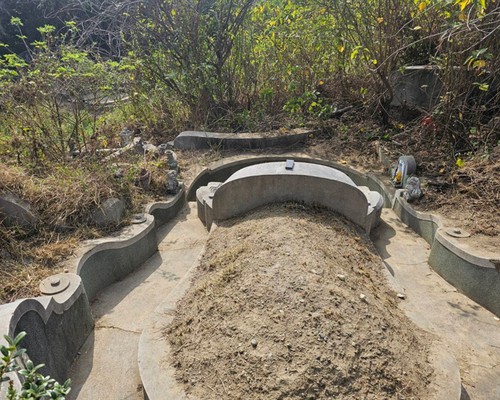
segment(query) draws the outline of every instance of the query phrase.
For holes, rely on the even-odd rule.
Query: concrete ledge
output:
[[[67,377],[72,362],[81,346],[94,327],[93,319],[91,314],[90,305],[80,277],[74,274],[63,274],[69,281],[69,286],[62,292],[52,296],[46,296],[21,300],[0,307],[0,331],[13,337],[22,331],[29,332],[22,344],[27,350],[30,357],[35,364],[45,363],[42,373],[50,375],[59,381],[64,381]]]
[[[139,340],[138,357],[139,372],[143,388],[144,400],[151,400],[156,399],[183,400],[187,398],[182,387],[175,378],[175,369],[169,361],[170,346],[167,339],[163,335],[164,328],[173,320],[177,306],[177,302],[182,298],[190,286],[196,270],[205,251],[205,246],[200,253],[197,260],[165,300],[158,306],[145,327]]]
[[[446,233],[444,229],[441,228],[437,230],[428,261],[434,270],[446,280],[467,296],[498,316],[500,316],[500,272],[496,267],[492,260],[466,252],[457,245]],[[500,260],[496,260],[498,263],[500,266]]]
[[[178,213],[184,206],[186,201],[185,190],[183,186],[180,191],[170,200],[166,202],[157,202],[149,204],[145,207],[145,212],[150,214],[154,216],[156,228],[158,228],[166,223],[175,217]]]
[[[92,300],[99,291],[116,281],[120,280],[141,265],[157,251],[157,246],[156,233],[153,215],[145,215],[146,219],[144,223],[130,226],[122,230],[118,236],[111,238],[102,239],[91,242],[92,247],[82,255],[76,267],[76,272],[82,279],[85,289],[90,300]]]
[[[304,162],[314,164],[322,165],[336,169],[346,174],[358,186],[365,186],[380,193],[384,200],[384,207],[391,207],[394,190],[391,188],[385,188],[385,185],[373,174],[363,174],[347,166],[327,160],[320,159],[303,156],[277,155],[268,155],[264,156],[252,156],[229,161],[225,160],[219,161],[204,169],[198,174],[189,187],[186,195],[187,201],[196,201],[196,190],[200,187],[207,186],[209,182],[225,182],[229,177],[242,168],[263,163],[285,161],[288,159],[292,159],[297,162]]]
[[[428,243],[432,245],[437,230],[442,224],[439,218],[434,215],[417,211],[410,206],[402,196],[405,190],[398,190],[394,198],[393,209],[402,222],[411,228],[418,234]]]
[[[284,134],[267,135],[256,133],[224,133],[193,131],[186,131],[179,134],[174,141],[174,147],[178,149],[187,149],[191,150],[198,149],[208,149],[212,148],[221,149],[260,149],[274,147],[287,147],[299,144],[305,142],[310,135],[316,133],[316,131],[301,129],[293,129],[290,133]]]

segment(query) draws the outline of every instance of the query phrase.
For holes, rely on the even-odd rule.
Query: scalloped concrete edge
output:
[[[205,246],[198,256],[197,260],[171,293],[167,297],[155,310],[144,328],[139,341],[138,356],[139,373],[143,387],[144,400],[185,400],[189,398],[186,394],[182,385],[175,378],[175,368],[169,361],[171,348],[163,333],[166,326],[171,323],[175,315],[178,301],[182,299],[189,288],[205,251]],[[429,360],[435,371],[435,378],[428,389],[432,393],[428,400],[459,400],[461,395],[461,379],[458,365],[456,360],[441,341],[436,340],[431,343]],[[218,228],[214,222],[210,231],[210,236]],[[161,370],[161,375],[157,372]]]
[[[70,272],[64,274],[70,281],[68,288],[57,294],[17,300],[0,306],[0,332],[13,336],[23,330],[28,333],[22,343],[35,364],[42,363],[46,364],[42,372],[62,381],[66,379],[71,365],[79,350],[94,328],[94,322],[91,311],[90,302],[98,292],[114,282],[123,278],[143,263],[158,250],[156,234],[158,228],[176,215],[185,204],[185,192],[183,188],[179,193],[167,202],[153,203],[147,206],[146,222],[126,227],[113,236],[95,240],[85,241],[74,256],[64,263]],[[0,386],[0,399],[4,395],[5,385]],[[15,375],[14,380],[15,385],[20,386],[20,380]],[[2,336],[0,342],[5,342]]]
[[[210,182],[224,182],[235,172],[244,167],[261,163],[293,159],[297,161],[315,163],[335,168],[347,174],[357,185],[364,186],[381,194],[384,200],[384,207],[389,207],[393,209],[400,220],[421,236],[431,245],[431,251],[428,262],[438,274],[467,296],[496,315],[500,317],[500,267],[496,268],[500,263],[500,258],[492,260],[469,252],[463,249],[457,244],[452,243],[451,239],[442,234],[443,223],[436,215],[416,211],[401,197],[403,190],[396,191],[391,187],[386,186],[380,177],[371,172],[364,174],[344,165],[325,160],[301,156],[287,155],[267,155],[219,161],[201,171],[191,184],[186,195],[188,201],[196,200],[196,191],[200,186],[205,186]],[[383,151],[379,150],[379,157],[383,156]]]
[[[293,146],[306,141],[310,135],[319,132],[316,130],[294,130],[295,132],[285,135],[264,136],[257,134],[242,134],[196,131],[185,131],[180,133],[173,141],[174,147],[178,149],[191,150],[216,148],[225,149],[260,149],[272,147],[284,147]]]

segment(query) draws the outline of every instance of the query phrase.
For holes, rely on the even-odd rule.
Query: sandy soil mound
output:
[[[166,340],[170,342],[178,380],[183,383],[190,398],[205,399],[423,399],[427,398],[426,387],[432,378],[432,370],[427,360],[430,338],[412,324],[397,307],[398,297],[388,287],[381,262],[370,243],[352,225],[331,212],[307,209],[292,203],[262,208],[242,218],[225,222],[212,234],[195,280],[179,306],[174,322],[165,329]]]

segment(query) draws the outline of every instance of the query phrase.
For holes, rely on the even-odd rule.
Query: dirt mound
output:
[[[183,383],[190,398],[207,399],[326,399],[423,399],[427,398],[426,387],[432,377],[432,370],[427,360],[430,338],[410,322],[398,308],[398,297],[388,287],[381,262],[370,243],[349,223],[331,212],[307,209],[299,205],[287,204],[262,208],[241,219],[227,221],[212,234],[196,278],[179,306],[173,322],[165,330],[166,339],[170,342],[178,380]]]

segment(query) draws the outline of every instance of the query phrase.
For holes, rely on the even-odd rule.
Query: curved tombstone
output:
[[[173,146],[178,149],[187,149],[191,150],[216,148],[225,149],[259,149],[273,147],[286,147],[305,142],[310,135],[316,133],[316,131],[301,129],[294,129],[284,135],[278,133],[265,135],[257,133],[225,133],[194,131],[185,131],[179,134],[173,142]]]
[[[277,202],[296,201],[311,205],[319,205],[335,211],[339,213],[362,228],[368,233],[379,221],[383,200],[379,193],[371,191],[367,188],[360,188],[344,173],[332,168],[321,165],[301,162],[293,163],[292,169],[286,169],[287,162],[272,162],[246,167],[236,172],[213,192],[202,187],[197,190],[198,206],[203,205],[204,209],[202,221],[223,220],[236,216],[260,206]]]

